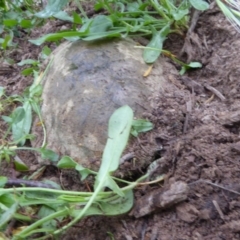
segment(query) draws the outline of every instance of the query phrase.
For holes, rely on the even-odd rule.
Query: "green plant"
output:
[[[196,9],[204,10],[208,8],[208,4],[202,0],[186,0],[182,1],[168,0],[170,1],[162,0],[133,1],[117,0],[97,0],[93,8],[98,11],[103,10],[107,11],[108,15],[98,15],[91,19],[88,18],[82,9],[80,3],[78,3],[82,14],[76,18],[82,25],[78,30],[73,29],[68,31],[62,31],[55,33],[45,35],[38,39],[29,41],[37,45],[40,45],[46,41],[58,41],[64,38],[74,41],[78,39],[81,39],[85,41],[92,41],[105,38],[121,37],[132,36],[130,37],[144,36],[150,39],[146,49],[144,49],[143,56],[146,63],[153,63],[158,58],[162,51],[163,44],[169,33],[175,32],[181,34],[187,28],[189,19],[189,11],[192,6],[198,8]],[[48,9],[51,7],[49,2]]]
[[[35,73],[33,72],[38,72],[41,65],[42,60],[44,60],[51,55],[51,50],[46,46],[44,46],[41,53],[39,54],[39,58],[38,60],[28,59],[23,60],[16,65],[21,66],[30,65],[30,67],[26,68],[21,72],[23,74],[21,75],[27,76],[33,74]]]
[[[3,36],[0,40],[0,48],[4,49],[4,51],[7,47],[16,46],[16,45],[13,40],[14,40],[14,36],[20,36],[19,27],[27,31],[31,30],[34,27],[40,23],[37,18],[33,17],[34,12],[37,8],[34,1],[32,0],[26,0],[20,1],[16,0],[12,1],[8,0],[3,0],[0,4],[0,32],[1,36]]]
[[[69,157],[65,156],[61,158],[57,165],[60,168],[74,169],[80,173],[82,181],[90,174],[95,175],[94,193],[90,193],[61,190],[59,186],[52,182],[43,187],[39,184],[40,187],[25,187],[3,188],[8,181],[7,177],[0,177],[0,229],[4,230],[12,219],[25,223],[25,228],[17,229],[12,239],[23,239],[30,236],[33,238],[35,233],[44,233],[57,235],[84,217],[91,215],[116,215],[125,213],[133,206],[133,194],[132,189],[150,174],[148,173],[144,176],[135,182],[129,182],[118,178],[112,177],[112,173],[117,170],[120,157],[127,143],[130,132],[134,135],[151,130],[154,126],[146,120],[133,120],[133,110],[127,106],[124,106],[116,111],[109,120],[109,137],[103,154],[102,163],[98,173],[88,169],[84,168]],[[40,83],[51,64],[51,60],[44,73],[39,75],[38,72],[34,71],[34,83],[28,88],[27,88],[22,96],[7,97],[4,91],[4,88],[0,88],[0,101],[5,107],[8,102],[17,105],[9,116],[2,116],[9,126],[1,141],[0,150],[0,160],[13,161],[16,170],[22,171],[29,169],[17,156],[17,150],[33,150],[39,152],[41,156],[55,162],[58,160],[58,155],[52,151],[46,148],[46,134],[39,108],[42,89]],[[44,139],[41,148],[32,148],[24,146],[26,139],[31,138],[30,129],[32,121],[32,111],[37,114],[43,127],[44,135]],[[63,227],[59,227],[57,223],[67,219],[73,219]],[[126,185],[120,188],[117,184]],[[9,141],[10,135],[14,141]],[[24,181],[19,182],[24,185]]]
[[[149,176],[149,172],[133,183],[112,176],[113,172],[118,169],[120,157],[127,143],[129,136],[133,120],[133,112],[131,108],[127,106],[123,106],[115,111],[109,120],[108,135],[109,136],[102,157],[102,162],[98,173],[88,169],[84,168],[69,157],[65,156],[59,161],[57,166],[60,168],[74,169],[78,171],[83,181],[89,174],[95,175],[94,192],[90,193],[85,192],[67,191],[61,190],[59,186],[58,189],[52,189],[32,187],[3,188],[7,181],[7,177],[0,177],[0,210],[1,214],[0,223],[0,228],[4,230],[11,219],[21,220],[29,225],[17,230],[12,239],[25,239],[31,236],[31,239],[34,239],[34,233],[44,233],[49,236],[59,234],[84,217],[92,215],[102,215],[111,216],[125,213],[129,211],[133,204],[133,194],[132,189]],[[69,223],[59,228],[57,223],[67,219],[71,219]],[[36,213],[36,206],[40,206],[36,217],[30,217]],[[118,183],[126,186],[119,187]],[[27,216],[21,212],[28,212]]]
[[[216,0],[216,2],[221,10],[230,22],[236,29],[239,33],[240,29],[240,5],[239,1],[233,0],[227,0],[223,1],[219,0]]]
[[[3,120],[8,123],[9,127],[1,139],[0,152],[0,162],[4,159],[9,162],[12,156],[16,156],[16,152],[19,150],[33,150],[38,152],[42,155],[43,159],[48,159],[52,161],[57,161],[59,156],[52,151],[46,148],[46,133],[45,129],[40,112],[40,98],[42,91],[42,87],[40,83],[42,78],[45,74],[48,69],[48,66],[42,75],[40,75],[34,71],[34,81],[32,85],[25,90],[23,97],[18,95],[10,97],[6,97],[4,93],[4,88],[0,88],[0,105],[3,109],[6,108],[6,104],[16,102],[20,103],[21,105],[16,107],[10,115],[11,116],[2,116]],[[44,139],[41,148],[35,148],[25,147],[24,145],[27,139],[30,139],[34,137],[30,133],[32,122],[32,114],[33,110],[38,115],[41,124],[43,128],[44,135]],[[14,160],[15,167],[18,167],[17,170],[21,170],[22,169],[26,170],[27,166],[22,163],[20,164],[18,160]],[[12,141],[8,141],[8,137],[12,137]],[[47,65],[50,66],[51,62]],[[2,98],[5,96],[5,99]]]

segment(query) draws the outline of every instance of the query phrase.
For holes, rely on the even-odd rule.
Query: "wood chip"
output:
[[[236,123],[240,122],[240,110],[236,110],[234,111],[228,111],[219,113],[219,119],[222,125],[227,126],[231,126],[235,124]]]
[[[149,76],[152,70],[153,66],[154,65],[150,65],[148,69],[144,72],[143,77],[145,77]]]
[[[219,214],[222,220],[224,220],[224,215],[217,201],[216,200],[212,200],[212,202],[214,206]]]
[[[227,100],[226,99],[223,95],[222,93],[221,93],[215,88],[207,84],[204,84],[204,87],[208,90],[215,94],[217,97],[223,101]]]
[[[169,188],[170,189],[161,189],[153,190],[155,191],[149,193],[137,200],[134,207],[130,213],[129,214],[130,216],[134,216],[135,218],[139,218],[149,214],[153,212],[155,210],[165,209],[177,204],[178,203],[183,201],[187,199],[189,189],[187,184],[186,183],[181,181],[177,181],[177,182],[172,183]]]

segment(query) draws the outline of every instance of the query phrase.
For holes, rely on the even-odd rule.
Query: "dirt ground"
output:
[[[93,217],[85,219],[71,229],[62,239],[80,239],[99,240],[104,239],[129,240],[133,239],[150,240],[218,240],[240,239],[240,186],[239,182],[240,174],[240,94],[239,90],[240,58],[240,34],[229,23],[218,9],[214,7],[201,15],[191,40],[192,45],[190,54],[191,60],[200,61],[203,65],[202,69],[192,71],[183,76],[175,75],[166,72],[171,85],[159,99],[159,105],[154,111],[148,114],[149,119],[155,124],[154,134],[156,142],[162,146],[162,150],[154,157],[162,159],[162,163],[155,174],[168,174],[164,184],[158,184],[142,187],[135,190],[136,204],[141,204],[142,197],[149,195],[154,191],[165,191],[173,181],[182,181],[188,184],[189,189],[187,200],[163,210],[154,210],[151,214],[138,218],[127,215],[112,218],[106,217]],[[20,75],[20,68],[15,64],[13,69],[2,65],[0,72],[0,85],[7,87],[8,94],[21,93],[23,89],[31,83],[31,78],[25,78]],[[27,42],[28,35],[22,33],[18,48],[9,53],[9,57],[14,58],[16,62],[29,58],[36,59],[41,48],[32,45]],[[165,48],[178,55],[185,41],[173,35],[167,40]],[[33,38],[60,28],[58,21],[51,21],[44,29],[33,32],[30,37]],[[44,173],[50,177],[59,172],[52,166]],[[33,166],[37,162],[32,155],[27,157]],[[54,44],[46,44],[53,48]],[[7,126],[2,125],[2,130]]]

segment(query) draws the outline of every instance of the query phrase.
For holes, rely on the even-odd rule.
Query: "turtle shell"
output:
[[[114,40],[89,43],[81,41],[64,43],[57,48],[53,53],[54,59],[46,76],[43,81],[42,107],[41,108],[44,121],[46,127],[48,147],[63,155],[67,155],[83,165],[94,169],[93,165],[96,160],[101,160],[102,153],[107,139],[107,135],[108,121],[112,113],[118,108],[124,105],[129,105],[133,110],[136,118],[140,118],[145,111],[151,111],[156,103],[156,99],[164,82],[164,78],[162,72],[162,67],[163,60],[158,61],[155,65],[151,73],[148,77],[143,77],[144,72],[150,67],[143,62],[142,49],[134,48],[137,44],[133,41],[128,39],[126,40]]]

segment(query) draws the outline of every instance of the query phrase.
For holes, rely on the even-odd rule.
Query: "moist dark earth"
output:
[[[184,43],[184,36],[180,37],[173,35],[169,36],[164,47],[184,60],[199,61],[204,65],[201,69],[191,71],[183,76],[171,74],[166,69],[165,73],[171,85],[159,98],[158,107],[151,112],[146,112],[146,117],[155,124],[154,131],[140,135],[135,151],[144,148],[147,152],[151,152],[151,144],[154,140],[163,149],[155,154],[154,159],[161,159],[161,164],[154,174],[158,175],[166,174],[165,182],[141,187],[135,189],[135,207],[149,204],[142,198],[155,192],[164,192],[172,182],[181,181],[188,184],[189,190],[186,200],[164,209],[156,209],[148,215],[138,218],[127,215],[112,217],[92,217],[84,219],[67,232],[61,239],[80,239],[99,240],[104,239],[129,240],[133,239],[150,240],[219,240],[240,239],[240,182],[240,139],[239,135],[240,127],[240,83],[239,79],[240,69],[240,34],[229,23],[217,7],[213,8],[201,14],[196,27],[192,34],[187,54],[179,56]],[[30,36],[23,33],[21,39],[15,39],[19,43],[18,48],[10,51],[8,57],[12,58],[17,62],[27,58],[36,59],[41,49],[26,42],[30,38],[34,38],[61,28],[58,21],[51,21],[43,29],[32,32]],[[21,93],[25,87],[31,84],[32,78],[22,77],[20,73],[21,69],[15,64],[12,69],[1,64],[0,79],[0,85],[6,87],[8,94]],[[71,189],[71,185],[84,185],[52,166],[48,166],[41,177],[50,179],[59,178],[65,189]],[[20,154],[21,159],[33,169],[37,166],[36,156],[25,152]],[[142,169],[136,175],[136,179],[147,170]],[[6,126],[1,122],[1,136]],[[15,175],[20,178],[12,169],[9,176]],[[54,50],[55,44],[46,44]]]

